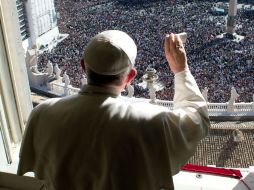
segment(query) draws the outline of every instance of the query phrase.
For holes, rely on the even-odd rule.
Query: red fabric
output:
[[[240,170],[232,169],[218,168],[214,167],[202,166],[190,164],[187,164],[182,167],[182,170],[195,172],[206,173],[211,174],[224,176],[238,178],[236,179],[240,179],[242,178],[242,174],[241,174]]]

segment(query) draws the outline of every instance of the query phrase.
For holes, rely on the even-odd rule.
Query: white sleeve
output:
[[[164,125],[165,136],[167,143],[171,168],[171,171],[173,175],[179,172],[180,169],[188,160],[195,152],[197,146],[201,139],[207,135],[210,124],[207,107],[207,104],[202,95],[196,83],[194,78],[188,70],[175,74],[175,87],[174,106],[174,110],[170,113],[165,122]]]

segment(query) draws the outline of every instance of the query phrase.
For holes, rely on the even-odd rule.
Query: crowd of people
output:
[[[208,87],[208,102],[227,102],[230,98],[230,90],[233,85],[239,95],[237,102],[252,102],[254,90],[254,30],[254,19],[245,16],[245,10],[252,8],[248,6],[238,8],[236,33],[245,37],[244,39],[237,41],[227,38],[218,38],[217,36],[225,32],[226,16],[215,16],[210,11],[212,7],[217,6],[214,2],[210,1],[162,0],[158,1],[146,0],[121,1],[107,0],[55,0],[56,11],[59,13],[58,24],[61,33],[66,33],[70,35],[61,42],[51,51],[46,51],[39,56],[39,68],[42,70],[46,68],[47,62],[57,63],[63,72],[67,71],[71,81],[72,86],[80,88],[82,75],[84,74],[79,63],[84,52],[83,51],[90,38],[101,31],[112,29],[117,29],[128,33],[135,41],[138,47],[138,54],[135,65],[138,71],[138,75],[132,85],[134,86],[135,97],[148,97],[147,90],[137,85],[142,82],[142,76],[147,68],[152,67],[156,69],[159,76],[159,80],[165,85],[164,89],[157,92],[157,98],[164,100],[173,100],[173,74],[168,71],[163,46],[165,34],[173,32],[174,33],[187,32],[188,36],[185,46],[191,71],[195,77],[201,90]],[[227,3],[222,3],[220,6],[228,7]]]

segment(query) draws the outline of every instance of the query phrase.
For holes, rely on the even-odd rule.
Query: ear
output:
[[[137,74],[137,70],[134,68],[132,68],[127,76],[126,81],[127,84],[130,84],[134,78],[135,78]]]
[[[81,59],[80,63],[82,68],[84,71],[85,72],[86,72],[86,68],[85,64],[84,59]]]

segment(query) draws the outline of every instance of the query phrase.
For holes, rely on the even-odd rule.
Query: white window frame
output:
[[[0,0],[0,92],[0,96],[2,104],[1,114],[2,122],[0,121],[1,132],[2,138],[4,142],[4,146],[7,151],[7,158],[8,162],[11,162],[11,143],[20,143],[25,128],[25,124],[32,109],[32,105],[31,96],[26,67],[25,58],[25,53],[22,44],[18,21],[18,16],[16,8],[16,0]]]

